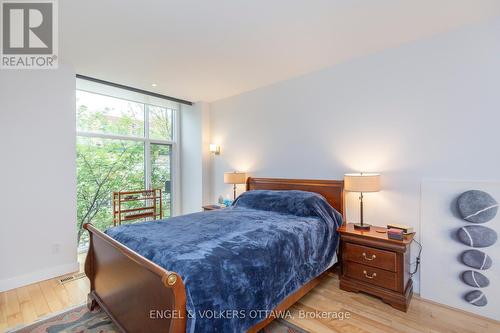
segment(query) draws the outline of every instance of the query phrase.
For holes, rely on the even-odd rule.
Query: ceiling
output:
[[[60,20],[60,52],[62,60],[73,65],[77,73],[193,101],[213,101],[333,65],[351,59],[500,15],[500,1],[496,0],[176,0],[65,0],[59,2]]]

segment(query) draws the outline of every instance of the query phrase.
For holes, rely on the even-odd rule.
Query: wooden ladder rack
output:
[[[162,199],[162,189],[153,189],[151,190],[127,191],[113,192],[113,226],[120,225],[124,221],[143,220],[157,220],[163,218]]]

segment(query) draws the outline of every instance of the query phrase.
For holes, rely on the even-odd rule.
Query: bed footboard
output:
[[[85,264],[85,272],[90,281],[89,307],[100,306],[111,318],[118,327],[126,332],[141,332],[176,333],[185,332],[186,326],[186,296],[184,283],[178,274],[166,270],[129,249],[89,224],[83,225],[90,235],[90,245]]]

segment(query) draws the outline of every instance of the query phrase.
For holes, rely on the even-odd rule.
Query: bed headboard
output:
[[[246,185],[248,191],[253,190],[299,190],[313,192],[317,193],[323,196],[330,204],[334,208],[345,217],[344,204],[344,180],[317,180],[295,179],[267,178],[256,178],[248,177]]]

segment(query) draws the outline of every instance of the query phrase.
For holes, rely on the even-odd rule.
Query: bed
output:
[[[88,224],[84,227],[90,232],[90,247],[84,269],[91,282],[88,306],[92,308],[100,305],[119,328],[127,332],[159,332],[240,331],[257,332],[275,318],[275,314],[288,308],[317,284],[324,273],[336,261],[334,242],[336,226],[326,220],[342,223],[339,214],[343,214],[343,181],[337,181],[249,178],[247,182],[248,193],[237,199],[233,208],[182,216],[161,222],[149,222],[112,228],[103,233]],[[288,200],[295,200],[303,196],[308,203],[298,209],[289,202],[273,204],[277,193]],[[323,198],[319,200],[309,192],[320,194]],[[208,308],[213,310],[209,313],[200,311]],[[248,309],[256,309],[252,314]],[[309,209],[315,209],[312,215]]]

